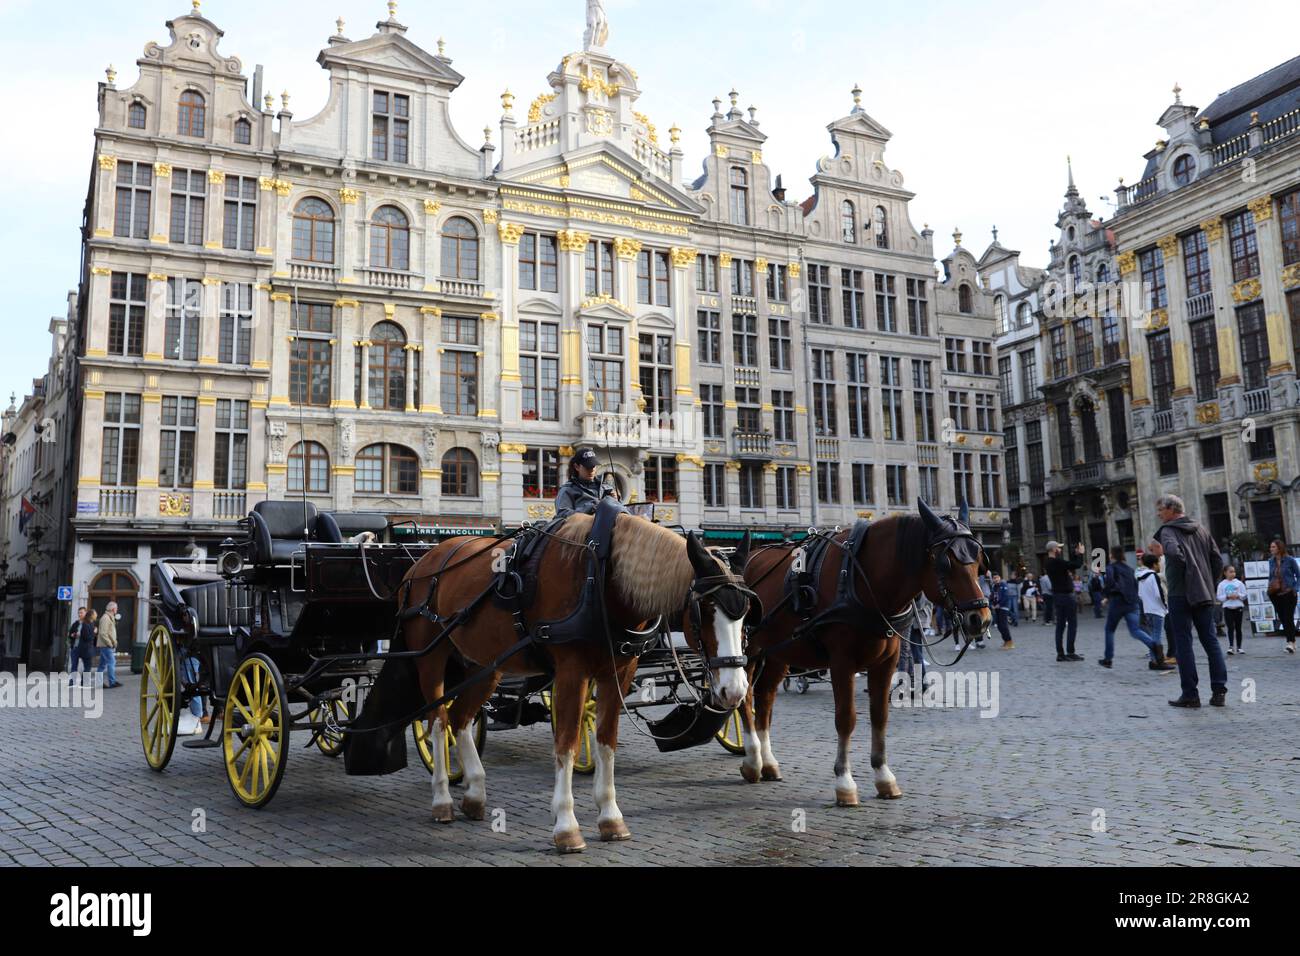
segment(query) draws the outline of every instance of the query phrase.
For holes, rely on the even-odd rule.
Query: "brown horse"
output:
[[[624,514],[615,521],[603,592],[607,632],[564,643],[534,642],[483,680],[460,693],[450,707],[440,706],[431,712],[433,740],[441,740],[449,726],[454,735],[464,771],[465,793],[460,807],[468,819],[483,820],[486,803],[484,770],[474,745],[471,721],[491,695],[503,674],[554,674],[552,715],[555,765],[553,842],[561,852],[578,852],[586,847],[573,809],[572,774],[589,683],[595,682],[597,718],[594,789],[601,840],[626,840],[631,836],[615,799],[614,760],[622,702],[636,671],[637,658],[618,652],[617,645],[691,606],[696,610],[683,616],[686,638],[707,658],[713,704],[729,710],[740,704],[747,692],[742,623],[749,610],[750,593],[724,563],[710,554],[694,536],[684,537],[643,519]],[[483,601],[464,622],[451,627],[422,616],[409,616],[403,626],[405,647],[412,652],[426,648],[446,629],[447,640],[416,661],[422,697],[430,703],[443,695],[446,671],[457,650],[473,670],[494,662],[517,642],[519,636],[509,609]],[[490,586],[501,543],[498,539],[452,538],[431,549],[409,573],[405,608],[427,607],[437,619],[450,618]],[[573,515],[553,533],[538,568],[534,599],[526,614],[531,622],[562,620],[576,609],[588,571],[586,544],[594,521],[589,515]],[[434,747],[433,820],[449,824],[454,817],[443,747]]]
[[[889,517],[871,525],[862,550],[852,560],[852,586],[857,605],[834,611],[849,531],[835,535],[815,585],[817,601],[811,615],[828,613],[818,625],[800,630],[803,622],[783,593],[786,574],[800,549],[787,545],[768,546],[749,555],[747,542],[732,557],[733,567],[743,566],[745,580],[771,612],[762,625],[748,632],[752,690],[743,707],[746,753],[741,772],[747,782],[782,780],[771,746],[770,729],[776,692],[790,669],[830,669],[839,746],[834,767],[836,801],[839,806],[855,806],[859,802],[850,764],[850,740],[856,724],[855,675],[866,670],[872,728],[871,761],[878,796],[892,800],[902,793],[886,762],[885,741],[889,693],[911,604],[922,591],[955,622],[968,643],[988,631],[992,617],[976,577],[983,552],[969,530],[950,517],[939,518],[922,502],[918,502],[921,514]]]

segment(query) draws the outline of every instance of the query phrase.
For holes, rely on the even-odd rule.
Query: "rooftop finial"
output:
[[[272,94],[267,93],[264,98],[264,103],[266,111],[272,111],[274,107],[274,98]]]
[[[441,57],[445,55],[445,41],[443,38],[439,37],[437,41],[437,47],[438,53],[437,55]]]
[[[336,21],[337,35],[341,37],[344,33],[345,22],[344,18],[340,16]]]
[[[855,85],[851,92],[854,100],[854,112],[860,111],[861,107],[861,96],[863,91],[858,83],[855,83]]]
[[[490,145],[491,143],[491,138],[492,130],[490,126],[485,126],[484,128],[485,146]]]
[[[289,111],[290,96],[287,90],[282,92],[281,97],[282,105],[282,109],[285,113]]]
[[[105,70],[108,86],[114,86],[117,74],[114,67],[111,63]]]
[[[505,114],[509,114],[511,111],[515,97],[508,88],[500,95],[503,111]]]
[[[732,108],[735,109],[737,105],[739,95],[734,87],[728,94]]]
[[[757,125],[756,115],[757,107],[753,106],[748,107],[749,117],[750,124]]]
[[[960,247],[962,238],[962,233],[959,228],[955,228],[952,236],[955,246]]]
[[[681,128],[674,122],[669,131],[671,143],[676,147],[680,142]]]
[[[192,0],[192,15],[200,15],[201,0]]]
[[[608,40],[609,26],[602,0],[587,0],[586,7],[586,29],[584,33],[584,51],[604,48]]]
[[[1172,91],[1175,96],[1175,104],[1181,104],[1181,94],[1182,90],[1177,80]]]
[[[389,21],[396,21],[397,0],[388,0],[387,5],[389,16]]]
[[[992,228],[992,236],[995,244],[998,240],[998,228],[995,224]]]

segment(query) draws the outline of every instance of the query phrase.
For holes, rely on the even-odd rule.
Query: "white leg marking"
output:
[[[555,785],[551,808],[556,820],[553,833],[557,838],[563,834],[578,831],[579,827],[574,812],[574,801],[572,787],[574,756],[571,754],[557,755],[555,759]]]
[[[485,782],[485,772],[474,743],[473,721],[469,725],[457,734],[457,749],[464,773],[465,793],[465,801],[469,804],[481,806],[486,802]]]
[[[858,788],[852,774],[851,766],[850,747],[851,738],[844,736],[838,740],[835,768],[836,773],[835,786],[837,797],[856,793]]]
[[[432,778],[432,805],[435,818],[441,819],[440,813],[451,814],[451,802],[449,787],[449,774],[445,742],[447,730],[444,721],[440,718],[433,721],[429,739],[429,745],[432,751],[434,762],[434,770]]]
[[[770,738],[770,728],[757,732],[761,751],[762,766],[777,767],[777,761],[772,750]]]
[[[599,812],[598,823],[621,821],[623,816],[616,803],[614,772],[615,749],[603,744],[597,744],[595,758],[594,791],[595,799]]]
[[[744,734],[745,755],[743,761],[743,766],[751,771],[754,779],[756,780],[763,764],[759,732],[755,731]]]
[[[886,764],[874,770],[874,781],[878,789],[889,789],[896,785],[896,778]]]

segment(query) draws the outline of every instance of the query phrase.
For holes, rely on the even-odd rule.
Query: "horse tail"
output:
[[[360,714],[355,719],[344,737],[345,772],[350,775],[381,775],[395,772],[407,767],[406,725],[400,722],[404,716],[414,713],[423,705],[424,701],[414,660],[410,658],[390,658],[384,662],[377,679],[370,687]],[[398,626],[390,646],[390,652],[406,650],[405,629]]]

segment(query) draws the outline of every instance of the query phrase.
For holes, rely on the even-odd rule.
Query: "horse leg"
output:
[[[902,796],[902,792],[886,762],[886,730],[889,713],[889,692],[899,653],[900,641],[896,638],[891,638],[892,649],[881,659],[867,669],[868,681],[869,707],[871,726],[871,764],[878,796],[883,799],[895,799]]]
[[[599,812],[598,823],[601,841],[627,841],[631,836],[616,801],[614,778],[615,755],[617,747],[618,723],[622,708],[622,701],[628,690],[635,671],[635,661],[621,665],[618,673],[611,671],[602,673],[597,682],[597,734],[595,754],[594,794]]]
[[[839,807],[858,806],[858,789],[852,775],[850,751],[852,735],[856,725],[856,708],[854,699],[855,671],[852,662],[836,661],[830,666],[835,710],[835,722],[838,739],[835,766],[834,764],[836,802]]]
[[[754,703],[754,680],[756,667],[751,665],[749,675],[749,689],[741,703],[740,710],[745,754],[741,767],[742,778],[748,783],[758,783],[762,763],[759,744],[757,736]]]
[[[447,709],[444,704],[422,718],[430,721],[428,743],[433,756],[432,793],[432,817],[435,822],[450,823],[454,821],[454,811],[451,798],[445,741],[448,723]],[[420,686],[426,701],[437,700],[444,692],[445,668],[450,652],[449,642],[444,644],[417,661]],[[427,646],[433,634],[413,636],[407,631],[408,647],[422,648]],[[417,621],[408,626],[419,628],[423,622]]]
[[[451,732],[455,735],[458,753],[464,773],[465,792],[461,804],[462,811],[468,819],[480,821],[484,819],[486,802],[485,773],[474,739],[474,721],[486,701],[490,698],[502,675],[498,672],[467,689],[454,701],[449,714]]]
[[[588,688],[588,678],[574,667],[577,661],[570,659],[566,661],[556,660],[557,674],[552,691],[552,720],[554,737],[555,783],[552,802],[552,810],[555,820],[553,839],[555,847],[562,853],[580,852],[586,848],[574,811],[572,780],[575,757]]]
[[[777,692],[789,670],[787,665],[768,660],[764,664],[754,695],[756,707],[755,728],[759,773],[759,779],[770,782],[783,779],[771,746],[770,731]],[[748,767],[742,764],[742,774],[748,781],[755,765],[750,762]],[[747,751],[746,762],[750,759]]]

